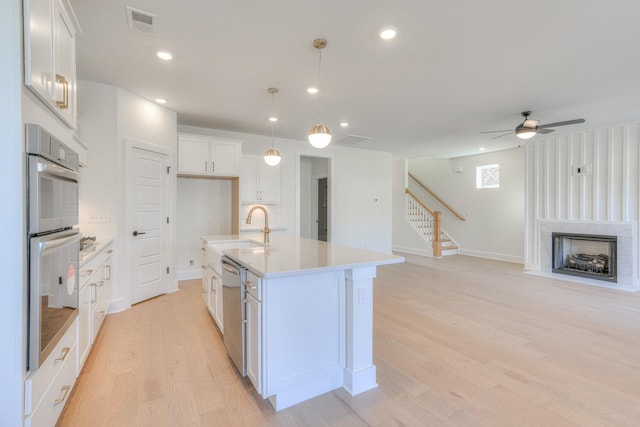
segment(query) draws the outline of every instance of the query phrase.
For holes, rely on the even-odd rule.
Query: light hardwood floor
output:
[[[63,426],[504,426],[640,426],[640,295],[524,274],[521,265],[456,255],[439,260],[408,256],[405,264],[380,267],[374,287],[374,361],[378,370],[378,388],[354,397],[339,389],[277,413],[232,368],[220,336],[201,299],[199,281],[180,282],[180,291],[142,303],[124,312],[108,316],[59,423]]]

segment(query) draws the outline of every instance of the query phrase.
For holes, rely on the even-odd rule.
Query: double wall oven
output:
[[[28,295],[28,371],[36,371],[51,352],[78,315],[79,275],[79,255],[80,233],[77,227],[78,222],[78,154],[35,124],[26,124],[27,177],[28,283],[29,288]]]

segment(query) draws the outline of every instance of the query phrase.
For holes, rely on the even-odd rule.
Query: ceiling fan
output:
[[[510,134],[515,133],[518,138],[523,139],[530,139],[538,133],[543,134],[547,134],[553,132],[554,130],[548,128],[584,123],[586,119],[577,119],[546,124],[539,125],[539,120],[529,119],[532,111],[525,111],[520,114],[524,117],[524,121],[515,128],[515,130],[506,130],[484,131],[479,133],[492,133],[503,132],[503,134],[492,138],[493,139],[499,138]]]

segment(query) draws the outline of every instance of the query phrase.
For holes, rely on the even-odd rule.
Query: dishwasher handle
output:
[[[232,274],[240,276],[241,272],[239,268],[234,265],[230,264],[223,259],[221,263],[222,267],[223,268],[228,272]]]

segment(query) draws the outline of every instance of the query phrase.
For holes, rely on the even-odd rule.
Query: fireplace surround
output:
[[[617,221],[592,221],[538,220],[537,244],[538,248],[537,257],[537,273],[558,278],[582,283],[632,291],[640,290],[640,284],[638,280],[638,255],[637,226],[635,222]],[[587,277],[560,274],[553,272],[553,233],[559,233],[583,235],[610,236],[615,236],[617,240],[616,259],[616,281],[595,280]]]

